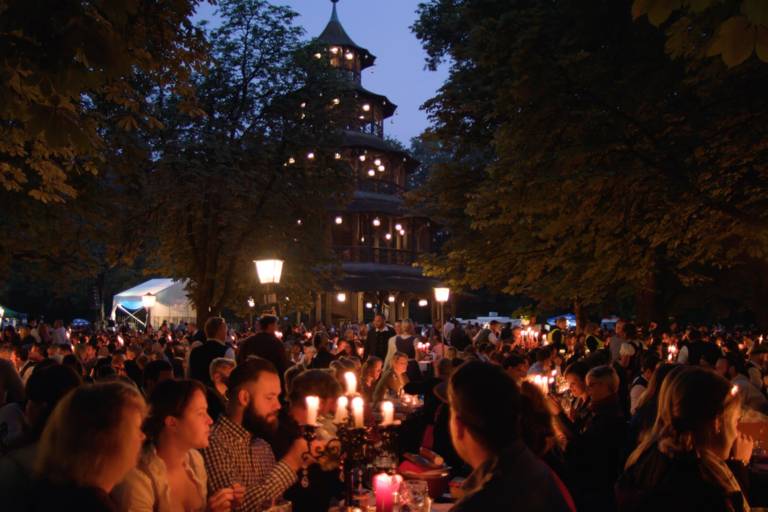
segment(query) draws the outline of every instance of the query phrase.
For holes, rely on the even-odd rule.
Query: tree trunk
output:
[[[575,299],[573,304],[574,314],[576,318],[576,333],[579,334],[584,331],[587,321],[586,310],[583,306],[579,298]]]
[[[658,307],[658,275],[657,270],[654,266],[648,273],[642,287],[637,294],[637,319],[639,323],[647,325],[650,321],[660,322]]]

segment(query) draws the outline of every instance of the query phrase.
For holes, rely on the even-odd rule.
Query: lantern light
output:
[[[303,223],[302,219],[297,219],[297,225],[301,226]]]
[[[315,158],[315,154],[313,152],[309,152],[307,155],[308,160],[309,159],[313,159]]]
[[[334,98],[332,101],[333,104],[335,105],[339,105],[340,103],[340,99],[338,98]]]
[[[403,231],[402,224],[398,223],[396,224],[395,225],[395,229],[398,231]]]
[[[389,295],[388,300],[388,302],[393,303],[394,303],[396,299],[394,295]]]
[[[375,171],[373,169],[369,169],[367,173],[370,177],[375,176]]]
[[[293,157],[289,157],[288,162],[289,164],[293,164],[295,163],[295,159]]]
[[[425,307],[428,305],[428,301],[425,299],[420,299],[418,302],[419,307]]]
[[[336,297],[338,302],[340,302],[342,303],[346,301],[346,294],[342,292],[340,293],[338,293]]]
[[[283,264],[283,260],[275,259],[266,259],[264,260],[254,260],[259,280],[263,284],[279,284],[281,276]]]
[[[450,289],[446,287],[435,287],[434,290],[435,301],[442,303],[447,302],[449,299],[450,293]]]
[[[255,306],[255,301],[253,297],[249,297],[247,300],[247,303],[250,308],[254,308]]]
[[[365,104],[362,106],[362,110],[366,112],[369,112],[371,110],[371,106],[369,104]]]
[[[345,56],[346,60],[353,60],[354,56],[352,52],[348,52],[344,54],[346,55]]]
[[[373,308],[373,304],[370,302],[366,302],[365,306],[367,309],[371,309]]]
[[[374,164],[377,166],[381,165],[382,164],[381,159],[378,158],[374,160]]]
[[[378,167],[378,171],[380,172],[384,172],[386,169],[387,168],[383,165],[379,165]]]
[[[300,104],[301,108],[305,108],[307,104],[305,103],[307,102],[303,102]]]
[[[385,237],[387,240],[391,240],[392,236],[391,233],[387,233],[386,232]]]
[[[339,225],[343,223],[343,218],[341,216],[337,216],[335,219],[335,224]]]
[[[365,116],[364,115],[360,115],[359,118],[360,120],[364,120],[365,118]]]
[[[155,306],[156,302],[156,295],[155,295],[150,292],[148,292],[148,293],[142,296],[142,306],[146,309],[150,309]]]
[[[340,53],[339,52],[339,48],[337,47],[331,47],[330,49],[331,53],[336,54]]]
[[[362,162],[364,162],[366,159],[366,155],[363,154],[359,156],[359,160]]]
[[[341,159],[342,155],[339,153],[335,153],[334,156],[335,159],[337,160]]]
[[[379,218],[377,217],[375,218],[374,218],[372,222],[374,226],[378,227],[379,226],[381,225],[381,222]]]
[[[318,52],[319,53],[315,53],[314,56],[316,59],[320,59],[322,58],[322,54]]]

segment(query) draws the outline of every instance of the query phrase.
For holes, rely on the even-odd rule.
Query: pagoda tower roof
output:
[[[376,57],[366,49],[356,44],[346,32],[339,19],[336,6],[339,0],[331,0],[333,5],[331,17],[323,32],[318,37],[316,41],[333,46],[339,46],[356,50],[360,57],[361,69],[364,69],[373,65]]]

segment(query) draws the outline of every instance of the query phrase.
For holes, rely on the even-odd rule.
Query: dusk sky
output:
[[[363,83],[366,88],[389,97],[398,107],[396,115],[385,123],[385,133],[408,145],[411,138],[420,134],[428,125],[427,115],[419,109],[424,101],[432,97],[448,75],[446,68],[433,72],[424,69],[424,52],[419,42],[409,28],[416,19],[416,10],[419,0],[340,0],[337,7],[340,20],[346,31],[357,44],[368,49],[377,57],[375,66],[363,72]],[[319,35],[329,20],[332,7],[330,0],[272,0],[275,4],[287,5],[299,13],[296,23],[304,27],[307,39]],[[215,24],[214,8],[204,3],[199,12],[198,19],[207,19]]]

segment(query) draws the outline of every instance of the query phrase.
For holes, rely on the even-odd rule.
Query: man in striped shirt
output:
[[[283,458],[276,462],[271,446],[259,436],[273,432],[278,428],[279,397],[281,392],[280,380],[273,364],[263,358],[251,357],[235,368],[230,375],[228,393],[229,402],[226,413],[222,415],[213,427],[210,437],[209,447],[202,451],[208,476],[209,494],[213,494],[220,489],[238,484],[244,486],[244,494],[235,497],[239,502],[237,510],[246,512],[266,510],[297,480],[297,472],[303,466],[302,457],[307,451],[307,445],[303,438],[297,439]]]

